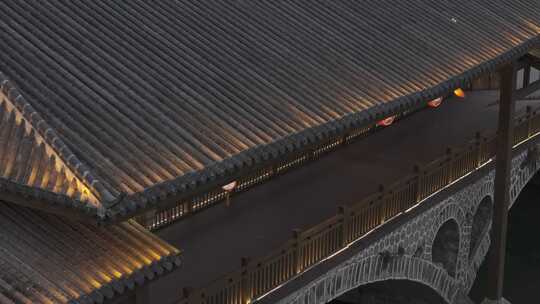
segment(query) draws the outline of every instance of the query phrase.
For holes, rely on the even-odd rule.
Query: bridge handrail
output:
[[[336,215],[315,226],[303,231],[292,231],[292,238],[279,248],[262,258],[253,260],[243,258],[237,271],[212,282],[208,287],[190,293],[178,303],[183,304],[244,304],[265,294],[330,256],[371,231],[421,202],[426,198],[467,174],[477,169],[495,155],[495,134],[487,137],[477,134],[474,139],[458,149],[448,149],[444,155],[424,165],[414,165],[414,173],[387,186],[380,186],[378,191],[349,206],[340,206]],[[531,138],[540,132],[540,110],[527,107],[526,113],[516,119],[516,127],[514,135],[514,145]]]

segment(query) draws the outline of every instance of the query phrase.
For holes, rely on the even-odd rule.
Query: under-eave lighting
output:
[[[465,98],[466,96],[465,92],[460,88],[458,88],[454,90],[454,95],[460,98]]]
[[[428,102],[428,106],[432,108],[434,108],[438,107],[442,104],[443,100],[443,97],[438,97],[440,98],[437,98],[433,100]]]
[[[389,126],[394,122],[395,118],[395,116],[391,116],[377,122],[377,126],[385,127]]]
[[[234,181],[230,183],[223,186],[222,187],[223,190],[227,192],[232,192],[237,186],[237,181]]]

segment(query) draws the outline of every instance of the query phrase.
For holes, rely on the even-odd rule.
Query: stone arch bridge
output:
[[[495,169],[492,162],[474,174],[465,178],[474,179],[465,186],[443,198],[435,197],[433,203],[419,211],[410,218],[350,257],[329,269],[308,284],[298,288],[276,303],[283,304],[320,304],[327,303],[354,289],[372,283],[393,280],[405,280],[417,282],[432,289],[449,303],[471,303],[467,296],[475,280],[478,269],[486,257],[491,242],[490,235],[494,190]],[[540,165],[535,148],[528,148],[516,154],[512,160],[510,196],[512,205],[524,187],[538,171]]]

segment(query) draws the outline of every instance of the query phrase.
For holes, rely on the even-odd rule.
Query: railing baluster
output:
[[[527,134],[526,138],[529,138],[532,134],[532,109],[530,105],[529,104],[526,108],[526,118],[527,130]]]
[[[452,148],[448,147],[446,150],[446,159],[443,166],[443,171],[446,176],[444,183],[450,184],[453,180],[453,170],[455,166],[454,162],[453,161],[453,154]],[[434,189],[433,193],[434,192],[440,189],[442,185],[438,185],[438,189]]]
[[[180,304],[242,304],[267,292],[337,251],[398,214],[406,210],[447,185],[479,167],[494,155],[493,146],[494,138],[487,139],[477,132],[473,143],[469,143],[463,149],[454,151],[448,148],[444,157],[424,166],[414,165],[414,175],[388,187],[380,185],[377,193],[352,206],[340,206],[336,216],[307,231],[294,230],[292,239],[279,252],[269,256],[257,263],[250,263],[248,259],[243,258],[240,271],[218,281],[209,288],[193,293],[188,289],[184,289],[184,298]],[[528,108],[525,119],[519,120],[514,140],[520,142],[529,138],[537,132],[540,127],[540,116]],[[190,212],[191,203],[185,203],[182,212]],[[168,216],[163,212],[153,218],[159,220],[158,216]]]
[[[416,187],[415,188],[415,198],[416,202],[422,201],[420,200],[422,199],[421,196],[422,191],[421,184],[421,172],[420,165],[416,164],[413,167],[413,172],[415,176],[414,180],[415,182]]]
[[[350,221],[351,221],[349,212],[348,211],[346,206],[341,206],[339,207],[338,208],[338,213],[340,214],[341,218],[342,227],[341,230],[341,238],[340,243],[341,247],[345,247],[349,239]]]
[[[294,230],[293,231],[293,263],[295,266],[295,274],[298,274],[301,270],[301,265],[302,261],[301,254],[300,255],[301,248],[299,242],[300,230],[296,229]]]
[[[241,269],[240,288],[240,298],[242,302],[243,303],[247,303],[248,300],[252,298],[253,292],[253,288],[248,271],[249,258],[245,257],[244,256],[241,260],[241,265],[242,271]]]

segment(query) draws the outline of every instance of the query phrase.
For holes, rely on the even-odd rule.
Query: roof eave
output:
[[[70,301],[70,303],[96,303],[94,304],[103,303],[103,299],[113,299],[118,296],[125,294],[129,290],[133,291],[135,288],[139,288],[160,277],[160,279],[181,267],[182,263],[181,256],[181,252],[164,258],[132,273],[132,274],[125,278],[115,279],[108,284],[96,290],[92,291],[92,293],[83,295],[77,299]]]
[[[241,153],[250,160],[250,165],[245,162],[238,166],[233,157],[197,172],[182,176],[172,180],[157,184],[142,191],[128,196],[111,204],[107,214],[108,220],[115,222],[141,213],[148,209],[170,205],[228,183],[248,173],[269,165],[286,156],[292,156],[307,150],[335,136],[345,134],[354,128],[372,125],[382,118],[394,115],[421,106],[438,97],[450,94],[454,90],[465,85],[481,75],[496,71],[502,66],[527,54],[531,49],[540,47],[540,35],[506,52],[497,57],[483,63],[434,87],[406,96],[401,97],[387,104],[361,112],[349,115],[337,120],[312,128],[303,131],[265,146],[251,149]],[[285,142],[294,143],[285,146],[288,148],[283,148]]]
[[[54,193],[37,188],[18,184],[4,178],[0,178],[0,201],[6,202],[46,212],[63,216],[75,220],[83,221],[94,225],[104,220],[106,214],[99,214],[98,209],[89,207],[87,204],[70,198],[64,195]]]

